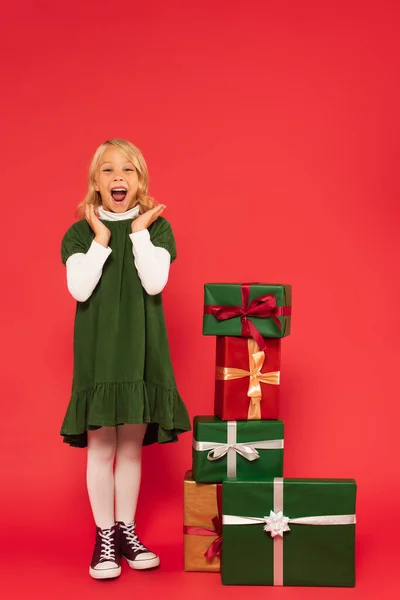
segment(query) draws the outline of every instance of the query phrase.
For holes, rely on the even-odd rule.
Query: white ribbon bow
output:
[[[249,461],[253,461],[259,458],[259,454],[254,446],[243,444],[222,444],[219,446],[214,446],[209,452],[207,456],[208,460],[213,461],[217,460],[221,458],[227,454],[230,449],[234,450],[236,452],[241,455]]]
[[[194,440],[193,447],[199,451],[209,451],[207,455],[208,460],[213,461],[223,458],[231,449],[250,461],[254,461],[260,457],[259,453],[256,449],[281,449],[283,446],[283,440],[270,440],[242,443],[230,444],[226,444],[214,442],[199,442]]]

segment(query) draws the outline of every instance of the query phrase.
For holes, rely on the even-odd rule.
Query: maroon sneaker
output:
[[[121,555],[125,558],[132,569],[138,570],[142,570],[154,568],[160,566],[160,559],[156,554],[148,550],[140,541],[135,531],[135,523],[126,524],[122,522],[118,522],[119,528],[120,550]]]
[[[95,546],[89,572],[90,576],[95,579],[105,579],[116,578],[121,574],[118,525],[114,525],[111,529],[106,529],[96,528],[96,537]]]

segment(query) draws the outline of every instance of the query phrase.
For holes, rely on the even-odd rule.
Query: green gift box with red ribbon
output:
[[[262,350],[264,348],[263,337],[281,338],[290,334],[291,315],[291,303],[292,293],[290,285],[278,284],[264,284],[258,283],[242,284],[207,283],[204,288],[204,306],[203,335],[253,337]]]
[[[288,479],[279,477],[268,481],[248,481],[230,480],[223,483],[222,498],[222,558],[221,563],[222,583],[226,585],[306,586],[354,587],[355,583],[355,560],[356,482],[352,479]]]

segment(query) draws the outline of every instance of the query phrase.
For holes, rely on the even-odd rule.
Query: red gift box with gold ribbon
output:
[[[256,419],[279,419],[280,376],[280,348],[281,340],[277,338],[264,338],[264,348],[262,352],[254,339],[228,336],[220,336],[216,338],[216,352],[215,415],[225,421],[232,421]]]

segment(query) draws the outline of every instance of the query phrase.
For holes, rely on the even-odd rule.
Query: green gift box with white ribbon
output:
[[[221,569],[222,583],[226,585],[263,585],[353,587],[355,583],[355,528],[356,482],[351,479],[290,479],[276,478],[270,481],[247,482],[236,480],[226,481],[223,485],[223,540]]]
[[[274,420],[223,421],[215,416],[196,416],[193,421],[193,455],[192,468],[194,480],[198,483],[220,483],[227,479],[236,478],[244,480],[262,480],[282,476],[283,469],[284,426],[282,421]]]

